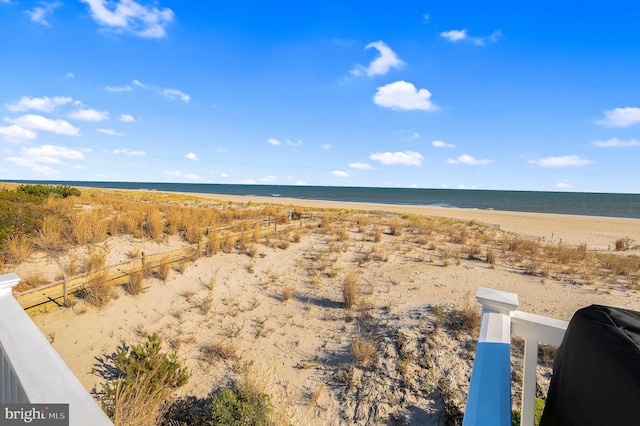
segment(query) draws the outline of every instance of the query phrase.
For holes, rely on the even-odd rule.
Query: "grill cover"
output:
[[[555,353],[553,374],[540,426],[636,425],[640,424],[640,313],[624,309],[593,305],[576,312],[570,322],[562,343]]]

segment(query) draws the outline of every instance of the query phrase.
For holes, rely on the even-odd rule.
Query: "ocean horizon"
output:
[[[195,193],[288,198],[404,205],[417,205],[472,209],[563,214],[631,218],[640,218],[640,194],[566,192],[459,189],[434,189],[366,187],[314,186],[280,185],[253,185],[231,184],[139,182],[79,181],[0,180],[0,182],[38,184],[65,185],[85,187]]]

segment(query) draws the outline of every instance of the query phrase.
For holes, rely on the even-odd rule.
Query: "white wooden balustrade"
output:
[[[464,420],[464,426],[496,425],[511,426],[511,397],[510,346],[511,336],[517,336],[525,339],[524,369],[522,391],[521,426],[533,426],[536,389],[536,374],[538,343],[560,346],[569,322],[514,310],[519,306],[517,294],[480,287],[475,295],[482,306],[482,324],[472,374]]]
[[[21,307],[12,295],[12,289],[21,279],[14,273],[0,274],[0,403],[5,404],[47,404],[62,403],[69,404],[69,424],[81,426],[92,425],[111,425],[112,423],[53,348],[49,342]]]

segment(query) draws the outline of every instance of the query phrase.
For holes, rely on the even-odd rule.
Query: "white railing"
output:
[[[482,322],[467,401],[464,425],[498,425],[511,426],[510,340],[512,335],[523,338],[525,342],[522,394],[521,426],[533,426],[536,389],[536,372],[539,342],[559,347],[569,322],[514,310],[519,306],[517,294],[480,287],[476,296],[482,307]]]
[[[69,404],[69,425],[113,425],[108,418],[53,348],[45,337],[21,307],[12,295],[12,289],[21,279],[14,273],[0,275],[0,404],[56,404],[60,403]]]

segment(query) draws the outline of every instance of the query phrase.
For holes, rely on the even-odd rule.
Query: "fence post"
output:
[[[66,272],[63,276],[63,300],[64,306],[67,306],[67,279]]]

